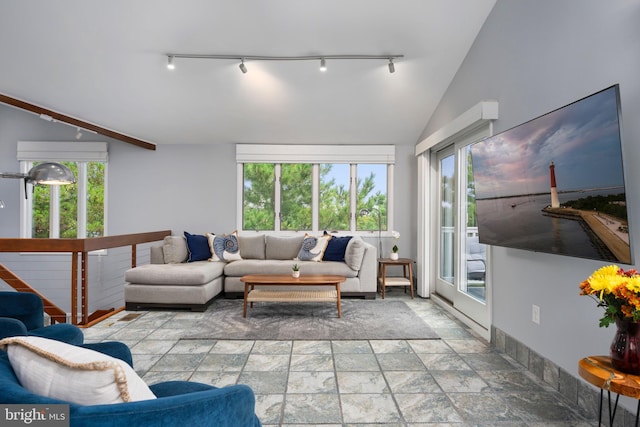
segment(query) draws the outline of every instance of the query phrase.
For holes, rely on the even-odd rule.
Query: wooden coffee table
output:
[[[346,280],[345,276],[331,275],[305,275],[295,278],[289,275],[277,275],[258,274],[254,275],[245,275],[240,280],[245,283],[244,292],[243,317],[246,317],[247,309],[247,302],[252,308],[254,302],[335,302],[338,310],[338,317],[341,317],[340,283]],[[291,290],[255,289],[256,287],[265,285],[272,286],[295,286],[300,288],[315,286],[333,286],[336,290],[317,290],[309,289]]]

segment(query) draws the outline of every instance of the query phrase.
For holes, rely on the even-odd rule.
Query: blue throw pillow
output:
[[[211,258],[211,254],[207,237],[203,235],[193,235],[185,231],[184,235],[187,241],[187,245],[189,254],[187,261],[188,262],[207,260]]]
[[[345,255],[346,247],[353,236],[337,237],[333,236],[329,241],[323,257],[323,261],[334,261],[345,262]]]

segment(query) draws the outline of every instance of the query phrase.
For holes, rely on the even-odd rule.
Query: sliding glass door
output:
[[[487,287],[487,247],[479,242],[476,219],[474,186],[470,147],[472,143],[485,136],[476,133],[449,145],[433,154],[433,164],[436,165],[437,201],[434,210],[437,220],[437,231],[435,241],[431,242],[436,254],[435,294],[487,330],[490,322]]]

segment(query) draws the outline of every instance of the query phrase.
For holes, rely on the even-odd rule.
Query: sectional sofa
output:
[[[244,283],[239,279],[246,274],[291,274],[292,266],[297,263],[302,275],[317,274],[332,274],[346,276],[346,281],[341,284],[341,296],[375,299],[377,284],[377,252],[375,247],[356,236],[329,236],[329,240],[320,259],[316,256],[316,260],[299,260],[310,236],[304,235],[276,235],[257,233],[237,234],[236,253],[225,260],[214,255],[212,237],[208,238],[208,252],[204,252],[202,237],[185,233],[185,237],[173,235],[165,238],[162,244],[150,247],[150,263],[132,268],[125,272],[125,304],[127,310],[136,310],[154,307],[190,309],[194,311],[204,311],[216,296],[231,298],[243,297]],[[198,257],[195,240],[199,240],[201,253]]]

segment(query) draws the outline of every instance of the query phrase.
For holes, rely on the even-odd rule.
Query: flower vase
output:
[[[616,370],[627,373],[636,375],[640,375],[640,323],[626,320],[616,320],[617,330],[610,348],[610,354],[612,365]]]
[[[396,252],[392,252],[390,255],[390,259],[393,260],[398,260],[398,253]]]
[[[292,277],[295,278],[299,278],[300,274],[300,271],[298,270],[296,271],[292,271]]]

